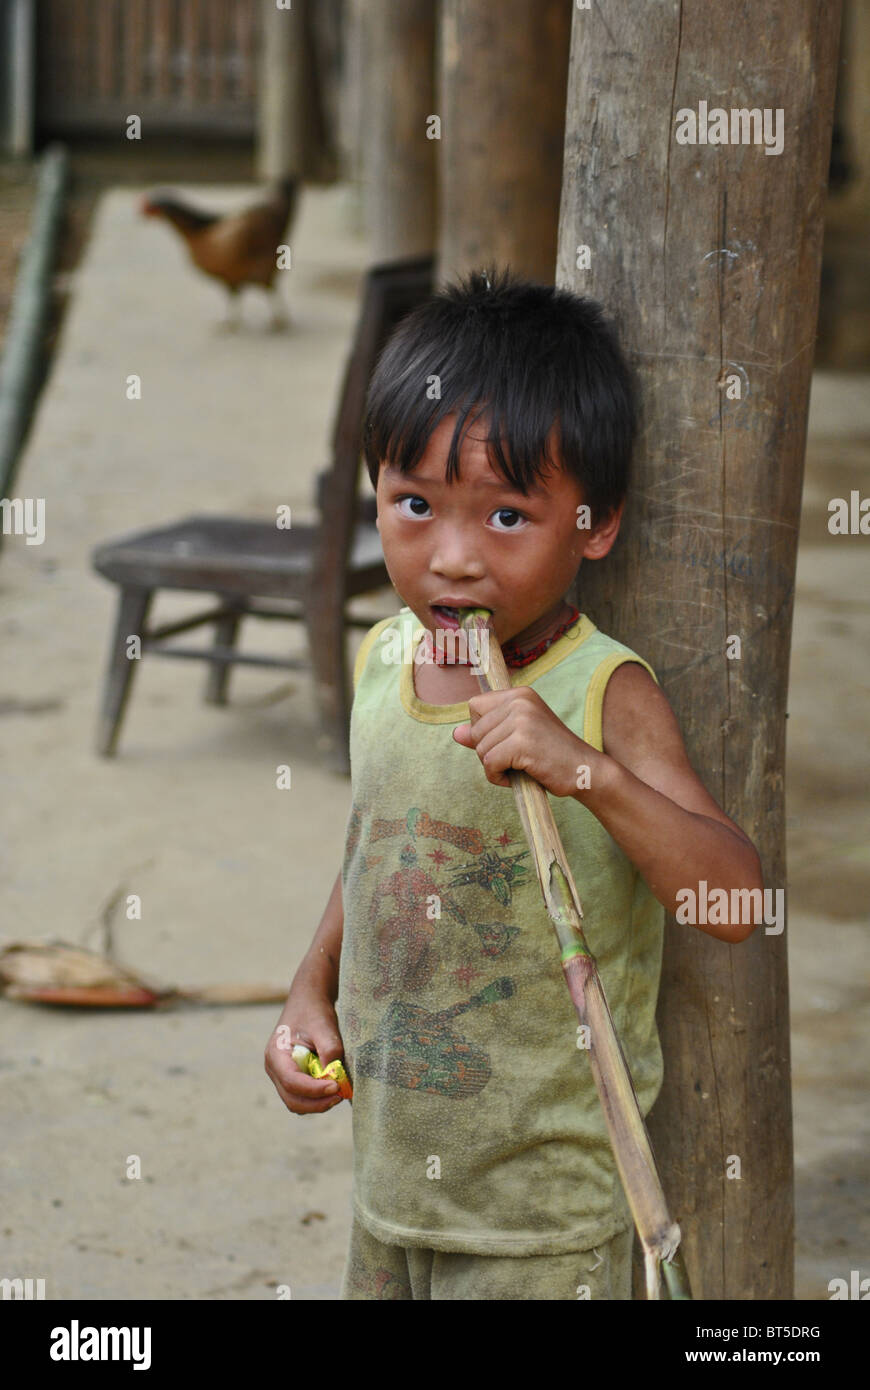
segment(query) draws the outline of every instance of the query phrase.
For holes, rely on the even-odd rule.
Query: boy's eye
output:
[[[418,495],[407,495],[397,499],[396,504],[402,516],[418,518],[423,517],[429,509],[429,505],[426,500]]]
[[[499,523],[494,529],[520,529],[527,519],[523,514],[515,509],[509,508],[501,508],[492,514],[493,518],[497,519]]]

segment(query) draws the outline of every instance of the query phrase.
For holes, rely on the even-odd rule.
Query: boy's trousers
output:
[[[631,1300],[633,1228],[629,1227],[593,1250],[556,1255],[512,1257],[442,1252],[430,1249],[385,1244],[375,1238],[354,1218],[341,1295],[342,1300],[579,1300]]]

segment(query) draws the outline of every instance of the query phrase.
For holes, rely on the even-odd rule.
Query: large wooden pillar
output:
[[[274,0],[261,0],[261,48],[258,94],[257,174],[262,180],[269,181],[293,175],[307,182],[329,181],[335,175],[334,158],[327,132],[313,24],[313,0],[296,0],[287,8],[278,8]]]
[[[842,187],[833,180],[826,215],[823,284],[820,312],[818,355],[824,366],[848,370],[865,370],[870,356],[870,279],[867,262],[870,222],[870,7],[865,0],[844,0],[836,119],[842,143],[838,152],[839,174],[846,173]]]
[[[842,88],[841,113],[846,141],[846,156],[850,170],[849,185],[839,200],[841,211],[864,219],[864,226],[870,217],[870,7],[862,0],[844,0],[841,75]]]
[[[0,89],[0,146],[14,157],[29,158],[33,150],[36,95],[35,59],[36,45],[36,0],[8,0],[8,4],[0,7],[0,73],[3,79]]]
[[[369,67],[366,40],[368,29],[366,22],[366,0],[343,0],[341,16],[342,53],[339,95],[339,130],[340,176],[346,191],[345,202],[349,229],[356,234],[362,234],[365,226],[364,188],[365,132],[370,129],[369,110],[370,92],[366,77]]]
[[[794,579],[840,17],[838,0],[758,0],[750,7],[711,5],[705,0],[614,0],[574,11],[557,280],[609,307],[639,373],[645,410],[634,483],[618,545],[607,560],[582,566],[580,604],[600,627],[632,646],[653,663],[680,721],[694,766],[714,797],[759,845],[768,889],[786,889],[783,770]],[[788,1299],[793,1293],[793,1181],[786,928],[779,936],[760,926],[749,940],[733,947],[672,919],[668,922],[659,1016],[667,1076],[649,1126],[674,1216],[680,1221],[696,1298]],[[769,110],[770,142],[712,144],[700,103],[711,120],[714,107],[733,108]],[[698,144],[677,141],[691,132],[686,110],[694,112]],[[776,153],[776,120],[782,112],[782,146]]]
[[[435,252],[437,231],[436,214],[437,142],[427,137],[427,121],[435,111],[435,42],[437,7],[435,0],[366,0],[364,45],[368,61],[365,73],[367,125],[362,133],[365,188],[365,213],[374,261]]]
[[[505,264],[541,282],[554,283],[571,9],[570,0],[442,0],[441,75],[437,112],[441,121],[440,157],[441,189],[440,275],[447,280],[490,261]]]

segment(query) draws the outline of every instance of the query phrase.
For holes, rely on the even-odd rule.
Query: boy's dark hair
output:
[[[518,279],[508,270],[477,271],[436,294],[402,320],[383,349],[369,385],[363,439],[366,464],[374,487],[383,461],[407,473],[418,464],[433,431],[447,414],[458,413],[445,472],[449,482],[459,476],[458,450],[466,429],[483,415],[495,468],[524,494],[553,461],[548,452],[548,435],[555,424],[565,467],[581,483],[594,526],[618,505],[627,492],[632,448],[637,427],[637,394],[633,374],[600,304],[567,291]],[[430,399],[432,378],[437,378],[440,398]]]

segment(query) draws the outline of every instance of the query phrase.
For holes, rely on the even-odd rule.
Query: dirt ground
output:
[[[355,317],[365,248],[344,232],[342,192],[306,191],[294,240],[293,283],[284,291],[293,322],[289,334],[266,333],[267,307],[255,290],[245,300],[241,332],[219,331],[226,310],[220,290],[190,271],[182,247],[166,227],[138,217],[135,202],[148,181],[101,198],[84,260],[73,272],[59,348],[19,472],[18,491],[46,499],[46,540],[41,547],[7,536],[0,564],[0,699],[3,939],[58,937],[100,949],[110,934],[117,957],[162,983],[192,985],[234,980],[287,985],[319,917],[340,861],[349,783],[326,772],[319,754],[313,693],[308,678],[242,668],[233,673],[228,709],[201,704],[204,666],[155,660],[142,662],[117,760],[101,761],[91,750],[116,593],[90,569],[90,550],[102,539],[197,511],[266,517],[287,503],[298,521],[311,511],[314,474],[327,462],[331,417]],[[350,1108],[307,1121],[285,1112],[263,1071],[263,1050],[279,1007],[137,1015],[57,1012],[7,1002],[0,1005],[0,1108],[16,1135],[0,1154],[0,1272],[45,1279],[48,1298],[269,1298],[282,1283],[303,1299],[336,1298],[348,1222]],[[304,647],[295,625],[251,623],[241,647],[278,654]],[[251,185],[183,186],[205,206],[237,207],[253,197]],[[156,621],[209,605],[171,596],[157,606]],[[144,382],[141,402],[126,400],[125,377],[135,370]],[[126,894],[141,895],[142,921],[125,918]],[[292,767],[292,791],[276,790],[276,766]],[[388,594],[368,601],[374,617],[397,607]],[[125,1176],[130,1155],[141,1157],[142,1180]]]
[[[866,536],[830,536],[828,501],[857,489],[864,498],[870,493],[870,382],[865,376],[823,373],[814,376],[798,564],[790,685],[786,775],[789,938],[796,1185],[796,1296],[823,1299],[829,1278],[870,1268],[870,1167],[868,1163],[867,1071],[870,1016],[868,953],[870,886],[870,558]]]
[[[290,334],[264,333],[266,309],[252,293],[238,335],[215,331],[225,309],[218,289],[192,274],[169,229],[136,217],[135,197],[152,178],[129,175],[99,200],[83,261],[70,271],[68,314],[19,476],[19,494],[46,498],[47,535],[40,547],[9,537],[0,560],[0,796],[0,881],[3,939],[59,937],[99,949],[110,936],[118,957],[161,982],[192,986],[233,979],[287,985],[310,937],[340,862],[349,785],[322,767],[310,679],[239,668],[225,710],[201,704],[203,666],[148,659],[139,671],[117,760],[99,760],[91,747],[116,592],[90,570],[90,548],[108,537],[203,510],[263,517],[288,502],[300,518],[310,509],[313,475],[325,463],[329,423],[354,317],[366,246],[348,228],[342,190],[307,190],[294,237]],[[262,1069],[262,1052],[278,1007],[123,1014],[60,1011],[0,1002],[0,1105],[9,1135],[0,1150],[0,1276],[45,1278],[47,1298],[269,1299],[283,1283],[304,1301],[336,1299],[349,1226],[350,1108],[303,1120],[284,1111]],[[818,372],[814,384],[792,660],[787,772],[790,954],[796,1162],[798,1298],[825,1299],[828,1280],[856,1268],[870,1274],[866,1078],[870,1022],[866,950],[870,872],[868,787],[870,662],[867,538],[828,535],[827,499],[870,490],[870,393],[867,378]],[[247,650],[303,650],[301,633],[275,623],[249,626]],[[205,205],[238,206],[253,190],[226,177],[186,191]],[[173,596],[157,612],[168,620],[201,605]],[[128,402],[123,383],[133,371],[143,379],[142,401]],[[275,768],[292,766],[292,790],[276,790]],[[126,895],[142,898],[142,920],[126,920]],[[371,599],[367,613],[392,611],[391,595]],[[141,1160],[142,1179],[126,1176],[133,1155]]]

